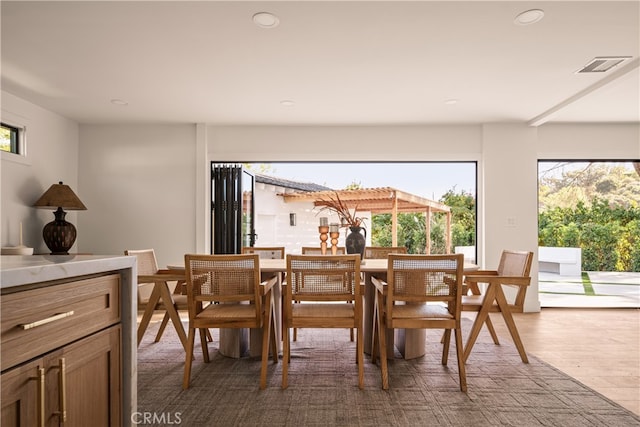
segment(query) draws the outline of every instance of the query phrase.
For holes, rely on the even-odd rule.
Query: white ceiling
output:
[[[640,122],[640,1],[583,1],[504,1],[318,2],[220,1],[62,2],[1,1],[2,89],[82,123],[147,122],[233,124],[432,124],[504,122],[524,122],[535,126],[551,121]],[[596,56],[631,56],[629,60],[608,73],[584,74],[574,73]],[[531,26],[514,25],[514,16],[532,7],[545,10],[545,19]],[[270,29],[258,28],[252,21],[253,13],[267,11],[279,16],[280,26]],[[111,99],[126,100],[127,106],[112,105]],[[281,106],[283,99],[296,101],[294,106]],[[444,104],[449,99],[460,100],[454,105]]]

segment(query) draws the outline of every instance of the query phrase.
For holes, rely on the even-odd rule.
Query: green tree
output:
[[[476,226],[476,201],[474,196],[470,193],[462,191],[456,193],[455,188],[447,191],[442,197],[440,201],[451,208],[452,218],[452,246],[471,246],[475,245],[475,241],[476,234],[475,230]]]

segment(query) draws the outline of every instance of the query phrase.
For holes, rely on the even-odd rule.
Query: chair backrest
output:
[[[388,261],[387,281],[388,285],[387,291],[386,308],[393,324],[394,307],[396,302],[410,303],[443,302],[447,304],[450,313],[458,318],[460,312],[463,276],[464,254],[438,255],[423,255],[389,254]]]
[[[504,250],[501,255],[501,257],[497,271],[499,276],[529,276],[533,257],[533,252],[522,251]]]
[[[156,258],[155,253],[153,249],[145,249],[141,250],[125,250],[124,254],[128,256],[135,256],[137,263],[137,275],[152,275],[158,273],[158,267]]]
[[[242,247],[242,254],[258,254],[261,259],[285,259],[285,247]]]
[[[135,256],[137,265],[137,275],[152,275],[158,273],[158,267],[154,249],[143,249],[141,250],[125,250],[124,253],[127,256]],[[138,293],[137,291],[138,306],[141,307],[148,302],[148,294],[150,294],[153,284],[147,283],[138,283]]]
[[[352,255],[287,255],[287,280],[288,284],[285,290],[285,307],[290,311],[292,301],[360,301],[360,258],[358,254]]]
[[[369,259],[386,259],[390,253],[404,254],[408,253],[407,252],[407,248],[403,246],[399,247],[390,247],[370,246],[365,248],[364,258]]]
[[[314,246],[312,247],[303,247],[301,248],[301,252],[302,254],[311,255],[321,255],[322,253],[321,248],[319,247]],[[337,250],[337,255],[342,255],[346,254],[346,252],[345,247],[338,247]],[[330,245],[327,248],[327,255],[331,255],[332,254]]]
[[[185,254],[185,272],[190,315],[194,309],[196,314],[200,309],[203,301],[222,303],[233,302],[252,302],[256,307],[256,320],[259,320],[261,309],[259,256],[254,254],[214,255],[191,254]]]
[[[501,255],[501,257],[497,271],[498,276],[506,276],[529,277],[533,258],[533,252],[523,251],[504,250]],[[528,286],[510,285],[506,280],[503,285],[517,288],[517,293],[513,303],[510,305],[514,311],[522,311]]]

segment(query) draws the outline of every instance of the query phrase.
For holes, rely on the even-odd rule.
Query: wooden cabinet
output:
[[[2,299],[2,327],[1,426],[118,426],[122,424],[122,364],[121,357],[122,331],[120,323],[120,274],[112,274],[53,284],[48,286],[5,294]]]

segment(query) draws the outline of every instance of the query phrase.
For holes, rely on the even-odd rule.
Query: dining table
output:
[[[364,259],[361,263],[360,270],[363,277],[364,295],[363,322],[364,352],[370,355],[372,346],[372,328],[375,294],[375,288],[371,280],[373,276],[384,281],[388,270],[388,259]],[[243,330],[233,329],[223,329],[220,333],[220,353],[229,357],[239,358],[248,350],[251,357],[259,356],[261,352],[261,340],[262,334],[260,329]],[[403,358],[411,359],[423,356],[426,350],[426,331],[419,329],[387,329],[387,358],[394,359],[394,347],[398,349]],[[276,331],[280,350],[282,323],[282,286],[287,284],[282,280],[287,269],[286,259],[260,259],[260,270],[262,276],[277,275],[279,279],[277,285],[273,288],[276,313]],[[167,266],[167,270],[184,274],[184,264],[175,263]],[[475,264],[464,262],[464,273],[476,271],[479,267]]]

